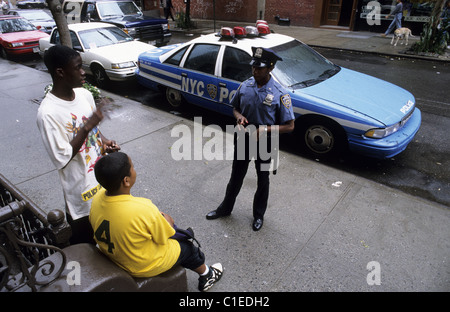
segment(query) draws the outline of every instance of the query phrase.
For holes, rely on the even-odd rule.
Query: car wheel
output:
[[[2,47],[0,47],[0,55],[2,58],[7,60],[8,58],[8,54],[7,54],[5,49]]]
[[[298,120],[296,126],[296,132],[300,137],[302,147],[310,154],[315,157],[326,156],[336,156],[344,150],[346,145],[345,133],[341,126],[333,121],[326,118],[318,117],[319,118],[314,118],[302,120]]]
[[[176,108],[180,108],[183,104],[184,99],[183,98],[180,91],[168,87],[165,92],[166,94],[166,98],[171,107]]]
[[[109,78],[106,73],[104,69],[100,66],[99,65],[95,65],[94,67],[93,65],[92,72],[94,77],[95,83],[98,86],[96,87],[102,88],[106,87],[109,83]]]

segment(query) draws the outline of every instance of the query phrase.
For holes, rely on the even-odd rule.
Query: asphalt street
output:
[[[263,229],[257,233],[251,230],[251,206],[256,184],[256,174],[252,164],[232,215],[227,218],[210,221],[204,216],[221,202],[231,170],[228,150],[222,150],[223,159],[173,160],[172,147],[179,138],[173,133],[177,126],[191,129],[190,143],[194,146],[205,146],[209,138],[195,130],[206,126],[173,112],[159,109],[163,104],[157,95],[152,95],[153,105],[148,105],[103,90],[103,94],[114,99],[114,113],[100,125],[102,132],[108,137],[117,141],[133,160],[137,174],[137,182],[132,195],[148,197],[163,211],[172,215],[179,226],[193,228],[209,263],[221,262],[225,269],[223,279],[212,288],[211,292],[318,292],[322,291],[345,292],[400,292],[435,291],[448,292],[450,288],[450,266],[448,262],[450,251],[450,211],[447,206],[384,185],[340,169],[283,150],[280,154],[280,165],[277,175],[271,176],[271,192]],[[59,178],[44,149],[36,125],[36,114],[45,86],[52,82],[48,73],[21,65],[11,61],[0,60],[0,139],[1,153],[0,172],[45,211],[64,207]],[[190,291],[197,292],[197,275],[188,271],[188,286]],[[233,139],[227,134],[221,133],[224,145]],[[313,38],[314,34],[301,29],[303,36]]]

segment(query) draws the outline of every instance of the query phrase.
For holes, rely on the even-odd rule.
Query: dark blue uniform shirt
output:
[[[292,103],[289,93],[277,82],[271,77],[268,83],[260,88],[259,89],[253,76],[241,84],[232,100],[231,104],[249,121],[249,124],[260,125],[281,125],[291,120],[295,119],[292,107]]]

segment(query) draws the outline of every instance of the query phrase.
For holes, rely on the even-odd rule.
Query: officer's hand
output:
[[[237,118],[237,125],[240,126],[244,126],[244,127],[248,124],[248,120],[242,115],[239,115]]]

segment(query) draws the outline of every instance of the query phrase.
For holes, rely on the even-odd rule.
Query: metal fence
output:
[[[71,233],[70,227],[65,220],[65,214],[59,210],[52,210],[47,215],[0,173],[0,292],[23,291],[37,291],[40,287],[49,283],[60,276],[66,265],[66,257],[61,248],[68,246]],[[47,259],[51,254],[58,253],[62,259],[57,264]]]

